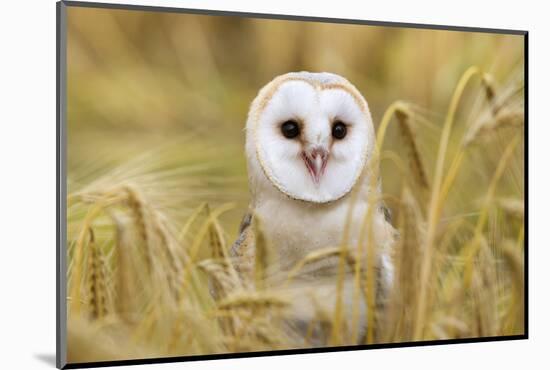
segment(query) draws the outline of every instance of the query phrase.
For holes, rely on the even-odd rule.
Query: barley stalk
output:
[[[405,143],[409,150],[409,160],[411,167],[412,173],[419,187],[424,191],[429,191],[429,185],[424,165],[418,147],[413,129],[411,123],[411,113],[407,106],[404,104],[398,108],[395,113],[398,123],[401,135]]]
[[[94,319],[102,319],[108,314],[107,303],[107,298],[103,256],[101,255],[101,251],[96,242],[94,237],[94,233],[92,228],[89,229],[88,258],[88,272],[89,300],[91,311],[91,317]]]
[[[136,276],[137,259],[132,244],[131,236],[127,226],[123,222],[121,218],[114,213],[110,214],[116,228],[116,255],[117,259],[116,280],[116,307],[118,315],[126,322],[131,322],[134,318],[134,313],[138,311],[138,302],[136,292],[140,292],[141,288],[138,284],[138,280]]]
[[[517,245],[514,241],[505,240],[500,247],[505,262],[510,272],[510,278],[512,291],[511,298],[504,320],[503,327],[503,335],[510,334],[524,333],[524,319],[525,315],[524,298],[524,264],[521,245]]]
[[[220,301],[218,305],[219,309],[240,309],[244,308],[263,309],[271,307],[277,307],[282,308],[288,306],[289,302],[277,295],[271,293],[253,292],[238,292]]]
[[[464,145],[469,145],[478,141],[481,139],[490,135],[494,135],[496,131],[498,131],[509,128],[522,128],[524,125],[524,120],[525,114],[523,109],[502,109],[493,117],[482,122],[473,133],[466,138]]]
[[[508,144],[499,162],[492,179],[485,197],[485,202],[482,208],[477,222],[474,236],[470,242],[465,245],[463,253],[467,260],[466,270],[464,276],[466,287],[469,287],[471,280],[473,268],[472,263],[473,258],[477,253],[480,247],[483,234],[483,230],[487,222],[489,205],[490,205],[493,199],[497,184],[503,174],[516,146],[520,140],[516,137]]]
[[[423,252],[420,275],[420,289],[416,313],[417,314],[415,326],[414,339],[418,340],[422,338],[425,329],[428,289],[427,291],[428,281],[432,271],[432,257],[435,247],[436,227],[441,214],[442,204],[444,200],[440,196],[443,179],[443,173],[446,154],[452,127],[457,109],[461,98],[467,84],[473,76],[479,73],[478,67],[471,67],[462,76],[453,95],[451,102],[444,124],[439,146],[432,190],[432,194],[429,205],[428,220],[428,229],[426,242],[426,246]]]

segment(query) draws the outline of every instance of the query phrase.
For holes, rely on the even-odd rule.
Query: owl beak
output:
[[[306,166],[312,178],[313,181],[317,186],[320,182],[321,178],[324,173],[328,159],[328,151],[321,147],[317,147],[306,153],[307,152],[303,152],[302,155]]]

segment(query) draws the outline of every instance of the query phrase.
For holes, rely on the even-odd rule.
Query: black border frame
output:
[[[63,369],[92,368],[99,367],[180,362],[255,357],[364,350],[369,349],[395,348],[438,345],[492,342],[528,339],[529,326],[528,285],[529,266],[528,253],[528,141],[528,90],[529,81],[528,74],[528,31],[524,30],[468,27],[351,19],[227,11],[142,5],[73,1],[63,0],[56,3],[56,152],[56,200],[57,204],[56,215],[56,339],[56,368]],[[67,49],[66,15],[66,7],[76,7],[110,9],[224,16],[234,16],[250,18],[364,25],[437,30],[518,35],[524,37],[524,98],[525,102],[524,165],[525,206],[524,229],[524,334],[518,335],[406,342],[315,348],[199,355],[151,358],[75,363],[66,363],[66,334],[67,330],[66,293],[66,238],[61,237],[66,234],[66,112],[67,107],[66,94]]]

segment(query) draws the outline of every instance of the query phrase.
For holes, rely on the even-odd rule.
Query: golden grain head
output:
[[[424,191],[429,191],[429,184],[426,169],[419,150],[412,122],[414,117],[412,110],[405,104],[401,104],[395,112],[399,126],[399,131],[407,149],[408,147],[408,157],[411,170],[414,180],[414,184]]]

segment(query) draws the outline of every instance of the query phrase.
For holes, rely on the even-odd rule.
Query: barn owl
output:
[[[262,231],[275,254],[277,265],[275,276],[284,276],[295,268],[299,262],[316,251],[341,246],[348,212],[351,208],[348,243],[352,251],[357,250],[362,225],[369,206],[369,191],[380,193],[380,185],[370,190],[370,161],[375,149],[375,138],[373,125],[367,102],[355,87],[343,77],[329,73],[296,72],[284,74],[274,79],[261,89],[251,105],[246,126],[246,156],[251,197],[250,214],[245,217],[241,226],[240,234],[231,251],[237,269],[244,277],[250,275],[254,268],[254,235],[251,225],[255,219],[261,220]],[[329,317],[334,309],[338,268],[338,255],[304,266],[285,290],[290,297],[294,326],[304,328],[321,313]],[[392,280],[391,248],[395,233],[387,218],[381,203],[377,199],[372,220],[373,233],[376,246],[376,263],[379,292],[387,290]],[[346,272],[343,296],[346,316],[351,317],[353,289],[353,273]],[[366,304],[362,299],[358,304],[361,315],[358,324],[364,331]],[[272,278],[271,288],[276,289],[281,279]]]

